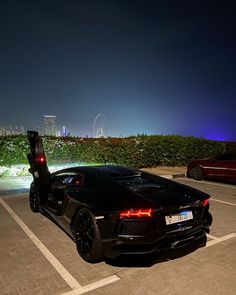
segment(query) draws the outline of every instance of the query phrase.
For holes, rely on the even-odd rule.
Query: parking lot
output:
[[[0,202],[0,294],[65,294],[69,295],[80,294],[151,294],[218,294],[236,294],[236,186],[220,183],[203,181],[199,182],[184,178],[177,178],[176,181],[195,187],[211,194],[210,210],[213,216],[213,223],[206,247],[195,250],[191,249],[166,258],[144,256],[121,259],[114,261],[108,261],[96,264],[89,264],[83,261],[77,253],[74,242],[54,224],[42,215],[31,213],[28,204],[28,194],[22,193],[1,195]]]

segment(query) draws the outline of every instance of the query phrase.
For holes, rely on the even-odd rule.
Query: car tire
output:
[[[94,216],[90,210],[84,207],[77,212],[75,219],[74,230],[75,240],[78,252],[81,257],[86,261],[91,263],[95,263],[99,262],[103,260],[103,249],[99,230]]]
[[[39,195],[34,189],[32,185],[31,186],[29,196],[29,204],[32,212],[38,213],[40,210],[40,200]]]
[[[202,180],[203,178],[203,174],[204,176],[203,170],[202,168],[198,166],[193,166],[195,167],[192,167],[189,173],[189,174],[193,179],[198,180]]]

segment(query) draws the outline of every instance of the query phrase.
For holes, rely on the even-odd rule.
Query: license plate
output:
[[[188,220],[194,219],[193,218],[193,216],[192,211],[185,211],[181,212],[177,214],[165,216],[165,220],[167,225],[181,222]]]

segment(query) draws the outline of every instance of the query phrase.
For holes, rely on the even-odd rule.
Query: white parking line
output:
[[[84,286],[81,286],[79,283],[68,271],[50,251],[46,247],[20,218],[6,203],[1,197],[0,202],[5,209],[12,217],[25,233],[31,240],[55,269],[72,290],[62,294],[63,295],[79,295],[118,281],[120,279],[117,275],[113,275],[104,279],[98,281]],[[208,238],[213,239],[207,242],[206,247],[209,247],[222,242],[229,239],[236,237],[236,233],[232,233],[218,238],[207,233]],[[212,199],[212,200],[224,203],[231,205],[236,206],[236,204],[225,202],[220,200]]]
[[[180,179],[184,180],[197,183],[208,184],[216,186],[226,187],[230,188],[234,188],[235,189],[236,187],[232,185],[230,186],[231,185],[227,185],[215,183],[204,181],[200,182],[192,179],[186,178],[182,178]],[[229,202],[213,198],[210,198],[210,200],[218,202],[229,205],[234,206],[236,206],[236,203]]]
[[[76,294],[82,294],[91,290],[93,290],[106,285],[114,282],[120,279],[117,275],[114,275],[104,279],[88,285],[82,287],[78,282],[68,271],[59,261],[46,247],[29,228],[19,217],[5,202],[1,197],[0,199],[0,203],[12,217],[25,233],[41,252],[45,257],[51,264],[59,274],[73,290],[66,293],[64,293],[69,295]]]
[[[36,236],[28,227],[18,216],[0,197],[0,202],[2,205],[6,210],[12,217],[25,233],[37,247],[60,275],[67,283],[72,289],[80,288],[81,286],[76,280],[65,268],[56,258],[45,246]]]
[[[78,295],[83,294],[87,292],[91,291],[104,286],[115,282],[119,280],[120,278],[116,275],[114,275],[109,277],[91,284],[87,285],[77,289],[75,289],[71,291],[67,292],[61,295]]]
[[[213,239],[213,240],[218,238],[214,236],[209,234],[206,234],[208,238]]]
[[[220,200],[218,199],[210,198],[211,201],[214,201],[229,205],[234,206],[236,206],[236,204],[234,203],[229,202]]]
[[[177,178],[185,181],[194,182],[200,184],[209,184],[215,186],[219,186],[223,187],[234,188],[234,189],[236,188],[235,185],[229,185],[218,183],[211,182],[203,180],[202,181],[198,181],[193,179],[187,178]]]
[[[236,233],[233,233],[226,235],[219,238],[217,238],[211,241],[207,242],[206,247],[208,247],[224,241],[232,238],[236,237]]]

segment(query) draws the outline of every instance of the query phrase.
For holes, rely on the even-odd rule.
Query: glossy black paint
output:
[[[103,252],[105,257],[114,258],[122,254],[140,254],[149,253],[182,247],[194,243],[204,246],[206,242],[206,235],[213,220],[209,212],[209,204],[204,205],[203,201],[209,199],[209,195],[195,189],[152,174],[131,168],[116,166],[97,166],[69,168],[50,174],[50,185],[47,176],[44,190],[44,180],[39,165],[46,165],[46,161],[40,164],[30,161],[31,168],[34,178],[30,191],[31,195],[39,195],[39,211],[50,218],[62,228],[75,240],[75,226],[79,210],[87,208],[95,220]],[[144,217],[120,218],[120,212],[129,209],[149,209],[153,209],[153,215]],[[167,225],[164,216],[178,214],[186,210],[191,211],[193,215],[192,219]],[[31,152],[31,158],[38,156]],[[42,182],[38,181],[42,176]]]

